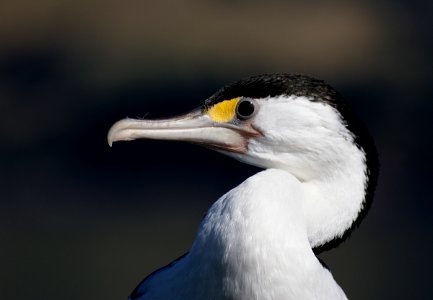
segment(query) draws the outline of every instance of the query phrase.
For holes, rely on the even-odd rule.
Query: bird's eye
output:
[[[255,105],[253,101],[249,100],[241,100],[237,105],[236,110],[236,114],[239,119],[247,119],[253,116],[253,115],[255,111]]]

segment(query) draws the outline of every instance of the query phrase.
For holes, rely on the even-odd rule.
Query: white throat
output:
[[[200,227],[184,270],[194,269],[205,286],[222,299],[231,299],[242,294],[243,299],[346,299],[344,293],[333,279],[329,271],[323,268],[311,249],[304,217],[301,212],[305,195],[301,183],[294,177],[282,170],[270,169],[254,175],[219,199],[211,208]],[[218,282],[208,282],[219,278],[223,279]]]
[[[345,156],[342,160],[335,164],[332,170],[323,176],[312,180],[303,182],[304,191],[307,195],[304,198],[302,210],[304,214],[306,222],[309,241],[312,247],[317,247],[343,235],[345,231],[349,229],[357,218],[360,212],[363,208],[363,204],[365,200],[367,179],[365,160],[365,154],[355,146],[350,149],[346,149],[340,154]]]

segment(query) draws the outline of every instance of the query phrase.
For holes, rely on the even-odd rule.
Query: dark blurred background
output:
[[[427,1],[274,1],[132,1],[94,0],[84,1],[48,0],[30,1],[16,0],[0,2],[0,299],[124,299],[145,275],[187,251],[203,215],[217,198],[258,170],[214,152],[188,144],[153,141],[120,142],[110,149],[106,141],[107,131],[114,122],[125,117],[163,117],[184,112],[196,107],[222,85],[253,74],[271,72],[303,73],[324,79],[343,93],[361,118],[366,122],[376,140],[382,166],[375,201],[369,215],[348,241],[338,248],[321,255],[350,299],[432,299],[433,243],[433,203],[431,195],[432,141],[433,1]]]

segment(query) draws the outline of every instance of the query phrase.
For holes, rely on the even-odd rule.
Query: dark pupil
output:
[[[243,118],[248,117],[252,115],[254,111],[254,105],[252,102],[248,101],[244,101],[240,103],[239,104],[237,110],[239,117]]]

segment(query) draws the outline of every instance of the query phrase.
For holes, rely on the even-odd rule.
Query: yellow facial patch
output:
[[[213,121],[218,122],[228,122],[232,120],[235,116],[236,112],[235,112],[238,101],[239,103],[240,97],[239,97],[228,100],[225,100],[216,104],[209,109],[208,108],[207,114],[211,117]]]

